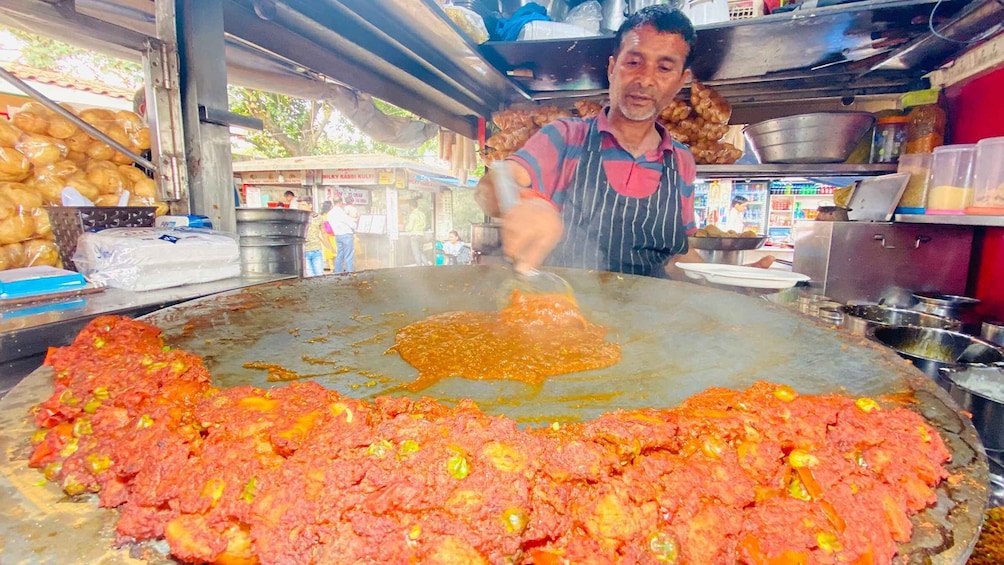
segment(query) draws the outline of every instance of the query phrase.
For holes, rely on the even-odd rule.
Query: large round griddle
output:
[[[957,484],[941,483],[937,505],[914,517],[914,539],[901,546],[902,563],[963,564],[977,538],[988,495],[988,473],[985,454],[974,429],[943,390],[892,352],[752,296],[688,284],[633,276],[573,270],[555,270],[569,281],[587,318],[610,328],[610,339],[622,344],[623,361],[607,369],[550,378],[538,389],[521,383],[448,379],[411,396],[429,396],[448,402],[472,397],[487,413],[505,415],[529,425],[588,419],[617,408],[670,407],[711,386],[746,388],[758,379],[788,384],[805,393],[841,392],[852,395],[912,394],[917,402],[911,406],[941,432],[954,456],[949,471],[962,478]],[[243,367],[248,362],[279,365],[349,396],[369,398],[382,394],[406,394],[398,388],[414,379],[417,372],[393,353],[387,354],[397,329],[429,315],[454,310],[494,310],[496,292],[510,272],[502,268],[458,266],[394,269],[266,284],[200,299],[152,313],[145,319],[163,329],[167,343],[203,356],[218,386],[273,386],[266,370]],[[54,485],[33,486],[41,476],[26,467],[28,440],[34,429],[24,416],[28,408],[51,394],[51,372],[40,368],[0,402],[0,487],[10,502],[0,507],[0,547],[4,547],[3,562],[45,561],[126,562],[126,550],[109,551],[111,516],[90,503],[63,503]],[[65,527],[68,521],[80,524],[78,528]]]

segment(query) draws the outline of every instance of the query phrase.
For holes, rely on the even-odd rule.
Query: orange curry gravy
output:
[[[424,389],[441,379],[453,376],[479,380],[496,379],[515,380],[538,386],[546,377],[612,366],[621,359],[620,345],[605,341],[606,328],[586,321],[571,297],[555,294],[526,294],[515,291],[510,305],[498,312],[464,311],[439,314],[409,325],[399,331],[390,351],[397,351],[405,361],[419,370],[418,379],[404,387],[413,391]]]

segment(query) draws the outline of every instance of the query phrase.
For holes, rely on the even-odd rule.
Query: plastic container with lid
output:
[[[973,163],[976,145],[971,143],[961,145],[949,145],[935,148],[933,155],[931,181],[929,185],[926,207],[926,214],[964,214],[966,207],[972,203],[974,194],[973,185]]]
[[[925,214],[928,191],[931,179],[931,172],[934,153],[917,153],[915,154],[904,154],[899,157],[897,173],[907,173],[911,175],[906,188],[896,208],[896,214]]]
[[[905,146],[907,139],[907,127],[909,120],[906,116],[895,115],[879,118],[875,125],[871,158],[871,163],[896,163]]]
[[[972,205],[966,208],[966,214],[995,215],[1004,215],[1004,137],[982,139],[976,145],[973,180],[974,192]]]

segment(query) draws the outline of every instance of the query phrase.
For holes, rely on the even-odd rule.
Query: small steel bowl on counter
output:
[[[844,315],[843,327],[856,335],[865,335],[869,328],[879,326],[908,326],[946,329],[956,331],[960,329],[961,325],[958,321],[919,311],[873,304],[845,305],[841,309]]]
[[[791,116],[769,120],[746,126],[744,132],[762,163],[841,163],[848,159],[862,137],[871,129],[875,122],[874,116],[866,112],[818,112]]]
[[[942,387],[946,389],[962,410],[970,413],[972,421],[988,451],[1004,452],[1004,364],[995,365],[974,365],[965,367],[947,368],[941,370],[936,380]]]
[[[919,369],[936,380],[941,368],[951,368],[977,363],[984,364],[1004,362],[1004,351],[987,341],[962,333],[944,329],[902,326],[877,326],[867,330],[866,336],[870,339],[894,350],[902,357],[909,360]]]

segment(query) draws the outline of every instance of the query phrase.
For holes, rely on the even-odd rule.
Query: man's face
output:
[[[611,112],[633,121],[652,121],[670,103],[688,78],[690,73],[685,67],[689,48],[681,35],[673,33],[661,33],[651,26],[644,26],[624,34],[618,55],[609,59],[608,76],[610,84],[609,94],[611,102]]]

